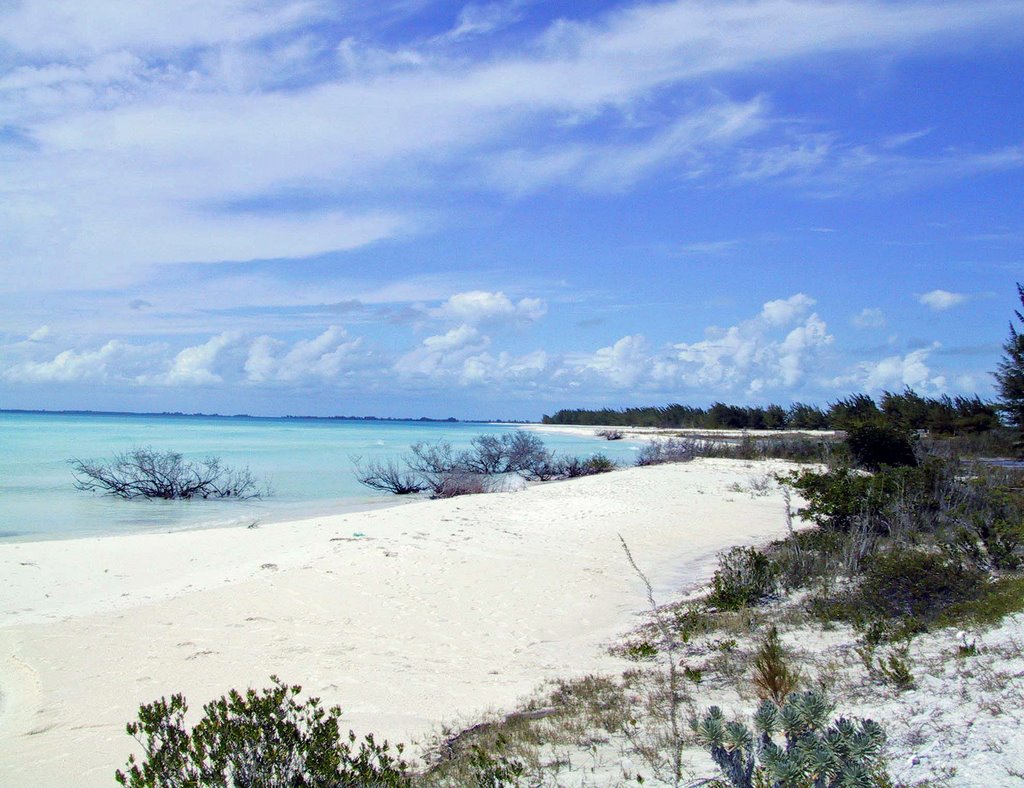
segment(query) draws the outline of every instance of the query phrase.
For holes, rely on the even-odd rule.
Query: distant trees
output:
[[[1004,355],[995,373],[1000,395],[1000,408],[1005,414],[1007,421],[1019,432],[1015,447],[1019,456],[1024,457],[1024,335],[1019,332],[1010,320],[1010,335],[1003,347]],[[1017,283],[1018,298],[1024,308],[1024,287]],[[1024,327],[1024,313],[1015,309],[1014,314]]]
[[[219,458],[211,457],[196,461],[185,460],[180,453],[170,451],[160,452],[151,447],[143,447],[116,454],[110,461],[73,459],[69,461],[77,490],[96,491],[125,499],[191,499],[228,498],[253,499],[261,497],[269,491],[259,484],[248,468],[236,469],[224,466]]]
[[[862,393],[840,398],[824,407],[798,402],[786,408],[777,404],[762,406],[740,406],[715,401],[708,409],[675,404],[662,407],[637,407],[621,409],[564,409],[542,419],[545,424],[585,425],[704,429],[791,430],[847,429],[865,423],[886,423],[903,430],[923,430],[942,435],[969,434],[989,431],[999,426],[998,406],[977,397],[923,397],[907,387],[902,393],[884,392],[878,404],[871,396]],[[1017,362],[1008,362],[1011,369],[1016,363],[1019,377],[1010,377],[1010,385],[1016,391],[1019,422],[1024,426],[1024,339],[1014,332]]]

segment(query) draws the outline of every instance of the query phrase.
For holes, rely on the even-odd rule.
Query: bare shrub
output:
[[[518,431],[504,433],[500,435],[481,435],[472,439],[470,450],[461,454],[459,458],[462,465],[467,471],[487,475],[523,472],[551,456],[540,438],[528,432]]]
[[[257,499],[268,493],[268,489],[260,485],[248,468],[235,469],[222,465],[219,458],[210,457],[196,461],[185,460],[180,453],[171,451],[161,452],[149,446],[119,453],[110,461],[86,460],[74,459],[70,460],[76,488],[84,491],[96,491],[125,499],[177,499],[181,500],[219,498]]]
[[[450,498],[464,495],[488,492],[483,475],[463,472],[452,472],[441,479],[437,488],[434,492],[433,497],[438,498]]]
[[[422,478],[406,467],[403,467],[393,460],[373,460],[363,466],[359,458],[354,458],[353,462],[356,479],[359,483],[372,489],[402,495],[418,493],[426,489],[426,485]]]
[[[646,466],[658,464],[685,462],[692,460],[700,454],[699,442],[693,440],[678,438],[670,438],[666,440],[651,442],[642,447],[637,454],[635,464],[639,466]]]
[[[606,429],[597,431],[596,435],[610,441],[623,440],[624,434],[622,430],[616,430]]]

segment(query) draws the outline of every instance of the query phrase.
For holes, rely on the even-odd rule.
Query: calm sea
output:
[[[374,493],[355,482],[352,458],[368,459],[398,456],[415,441],[445,439],[457,447],[465,447],[476,434],[503,432],[515,428],[480,424],[140,415],[0,413],[0,540],[30,540],[225,526],[237,526],[301,518],[379,506],[396,501],[394,496]],[[259,501],[127,501],[75,490],[68,459],[106,459],[121,451],[143,446],[180,452],[188,458],[220,457],[227,466],[248,466],[257,477],[269,483],[274,495]],[[631,463],[637,444],[541,434],[546,445],[556,452],[586,456],[601,452],[620,462]]]

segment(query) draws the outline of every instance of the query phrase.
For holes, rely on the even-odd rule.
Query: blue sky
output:
[[[533,418],[561,407],[666,403],[826,401],[853,391],[989,394],[1024,263],[1024,4],[1017,0],[877,2],[802,0],[457,3],[404,0],[374,4],[320,0],[12,0],[0,8],[0,407]]]

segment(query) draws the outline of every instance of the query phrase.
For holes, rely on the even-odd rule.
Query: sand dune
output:
[[[532,487],[524,491],[435,501],[264,527],[1,545],[0,566],[0,786],[106,786],[134,745],[123,729],[140,703],[181,690],[194,708],[232,687],[265,686],[272,672],[343,708],[346,720],[357,732],[376,731],[394,740],[421,740],[442,722],[468,721],[488,708],[506,708],[545,679],[621,667],[605,646],[634,623],[645,603],[639,582],[628,568],[617,535],[622,534],[662,595],[709,577],[716,552],[733,544],[765,540],[784,532],[783,504],[777,494],[753,496],[735,488],[786,464],[701,460],[689,464],[652,467]]]

